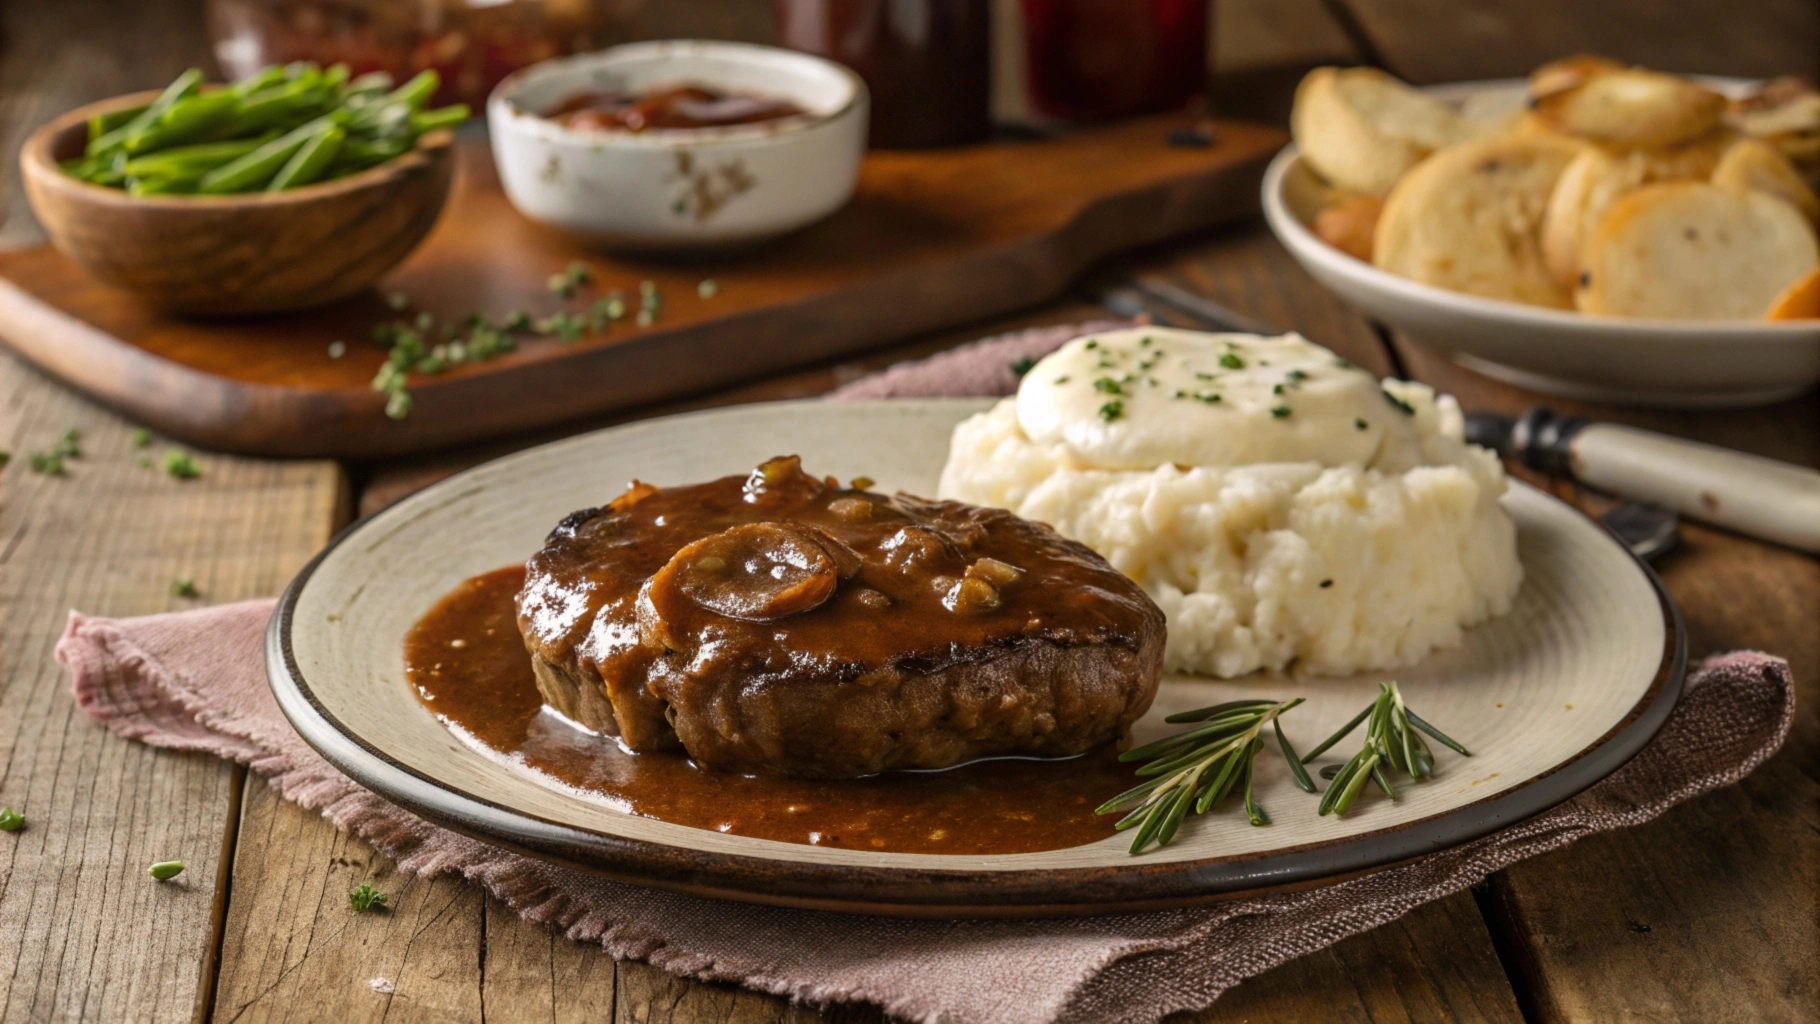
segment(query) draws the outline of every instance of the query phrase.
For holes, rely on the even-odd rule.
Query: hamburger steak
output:
[[[997,755],[1070,756],[1119,738],[1150,705],[1160,676],[1165,642],[1165,616],[1142,590],[1086,547],[1005,511],[846,488],[805,474],[797,457],[779,457],[745,475],[664,490],[639,483],[604,508],[583,510],[564,519],[528,563],[517,615],[544,700],[567,717],[641,752],[681,746],[701,766],[738,773],[842,778],[895,769],[932,769]]]

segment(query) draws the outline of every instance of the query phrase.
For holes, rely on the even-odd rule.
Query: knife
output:
[[[1820,472],[1792,464],[1629,427],[1562,416],[1542,406],[1514,419],[1494,414],[1465,414],[1465,438],[1542,473],[1567,477],[1631,501],[1601,517],[1640,557],[1653,558],[1675,545],[1673,512],[1807,552],[1820,553]],[[1096,297],[1105,306],[1128,317],[1153,312],[1146,298],[1201,326],[1218,330],[1266,334],[1277,332],[1214,301],[1168,283],[1130,279],[1106,289]]]

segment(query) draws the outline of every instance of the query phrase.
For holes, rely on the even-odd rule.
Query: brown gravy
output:
[[[638,132],[654,129],[692,129],[760,123],[805,115],[807,111],[788,100],[746,93],[726,92],[699,85],[681,85],[639,93],[599,91],[579,92],[568,97],[541,115],[573,129]]]
[[[860,779],[823,780],[746,776],[700,769],[678,752],[629,753],[613,740],[577,729],[544,710],[516,619],[514,597],[523,585],[524,569],[512,566],[466,580],[416,624],[405,639],[406,674],[421,700],[441,721],[476,745],[632,813],[692,827],[769,840],[863,850],[973,855],[1035,852],[1083,845],[1113,835],[1115,816],[1096,816],[1094,807],[1135,782],[1130,765],[1120,765],[1109,746],[1069,760],[1002,759],[976,762],[939,772],[891,772]]]

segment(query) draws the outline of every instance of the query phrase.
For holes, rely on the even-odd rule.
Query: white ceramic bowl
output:
[[[488,119],[495,162],[507,196],[523,215],[613,246],[657,250],[694,250],[732,247],[780,235],[813,223],[844,205],[852,195],[866,139],[869,100],[863,82],[851,70],[818,57],[775,48],[727,42],[661,41],[628,45],[536,64],[503,80],[488,99]],[[537,115],[575,93],[590,90],[635,91],[691,83],[786,98],[809,113],[805,117],[729,127],[612,132],[574,130]]]
[[[1318,208],[1322,186],[1291,144],[1277,156],[1264,177],[1262,203],[1270,228],[1301,265],[1321,283],[1387,325],[1479,372],[1534,391],[1573,398],[1672,408],[1711,408],[1759,405],[1800,394],[1820,382],[1820,322],[1698,321],[1609,318],[1542,308],[1449,291],[1390,274],[1325,244],[1308,229]],[[1522,81],[1461,83],[1429,90],[1443,98],[1486,113],[1523,101]],[[1740,88],[1736,80],[1710,80],[1723,89]]]

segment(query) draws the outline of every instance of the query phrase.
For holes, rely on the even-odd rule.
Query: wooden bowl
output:
[[[320,305],[363,291],[406,256],[432,228],[450,192],[453,174],[453,133],[441,130],[422,137],[414,151],[358,174],[290,191],[226,196],[136,196],[76,179],[62,171],[59,161],[81,156],[91,115],[150,103],[156,91],[118,97],[75,109],[35,131],[24,144],[20,166],[31,207],[57,249],[103,282],[125,289],[159,308],[194,314],[221,315],[275,312]]]

